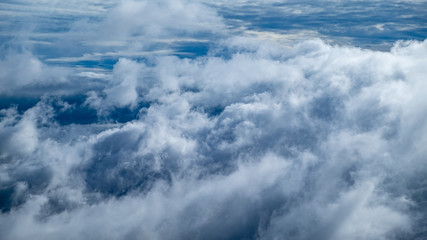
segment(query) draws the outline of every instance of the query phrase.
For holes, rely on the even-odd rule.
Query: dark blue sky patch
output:
[[[40,100],[39,98],[16,97],[7,96],[0,96],[0,110],[3,109],[7,109],[16,106],[18,111],[22,113],[31,108],[35,106]]]
[[[144,108],[150,108],[150,102],[140,102],[137,107],[131,109],[127,107],[119,108],[113,108],[109,111],[107,115],[99,115],[96,109],[86,104],[86,96],[73,96],[62,99],[70,106],[67,108],[61,110],[62,106],[54,106],[56,114],[54,120],[62,125],[77,124],[83,124],[106,123],[125,123],[134,120],[139,119],[141,113],[140,110]]]
[[[218,105],[220,106],[209,107],[211,108],[204,109],[205,113],[207,113],[209,117],[214,117],[218,116],[224,111],[225,107]]]
[[[188,42],[190,43],[173,44],[175,45],[174,47],[175,55],[182,58],[195,58],[197,57],[206,55],[209,50],[210,43],[206,43],[202,42],[203,43],[192,42]]]
[[[62,125],[77,124],[90,124],[97,123],[98,121],[98,116],[96,110],[93,109],[86,106],[80,106],[82,105],[78,106],[77,106],[70,110],[66,110],[57,114],[55,117],[55,121]]]
[[[118,59],[119,58],[103,58],[105,59],[95,60],[84,60],[75,62],[73,65],[88,68],[99,68],[112,70],[115,64],[117,63]]]

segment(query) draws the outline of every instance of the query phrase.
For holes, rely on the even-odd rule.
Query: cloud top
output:
[[[81,34],[94,30],[89,40],[69,49],[84,57],[67,57],[67,65],[64,56],[43,57],[23,44],[20,49],[11,45],[0,60],[0,104],[0,231],[4,239],[302,239],[423,239],[426,235],[425,222],[427,211],[424,203],[425,189],[427,129],[426,82],[427,41],[397,41],[387,52],[333,43],[317,38],[287,42],[277,40],[276,35],[245,34],[232,28],[226,13],[233,5],[211,5],[196,1],[166,1],[125,1],[86,13],[95,18],[82,20],[88,29],[72,27],[63,33],[80,40]],[[158,42],[167,42],[172,39],[185,39],[194,44],[204,38],[210,39],[206,54],[186,56],[175,54],[146,54],[160,49]],[[241,1],[244,6],[282,5],[279,1],[253,2]],[[67,46],[68,42],[58,43],[49,39],[55,46]],[[42,1],[46,4],[66,4]]]

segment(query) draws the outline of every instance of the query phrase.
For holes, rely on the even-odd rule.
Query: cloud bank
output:
[[[105,30],[118,23],[113,36],[99,35],[101,41],[109,42],[112,38],[131,43],[137,38],[146,39],[197,36],[218,33],[206,54],[190,58],[169,54],[119,58],[110,69],[101,65],[55,65],[27,49],[21,50],[11,49],[0,61],[1,102],[0,119],[0,230],[3,239],[306,239],[423,239],[426,235],[426,198],[427,114],[426,83],[427,41],[397,41],[389,51],[368,50],[352,46],[333,45],[320,39],[298,40],[291,46],[269,39],[235,34],[225,26],[226,22],[216,10],[217,6],[188,1],[150,3],[143,1],[126,1],[110,7],[105,18],[93,25]],[[139,44],[126,44],[126,52],[148,50]],[[81,30],[71,29],[67,32],[77,38]],[[88,45],[82,44],[78,51],[87,51]],[[165,10],[165,17],[155,14]]]

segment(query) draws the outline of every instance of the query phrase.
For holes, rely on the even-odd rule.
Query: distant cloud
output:
[[[71,72],[69,69],[51,66],[45,64],[29,52],[25,50],[24,51],[18,52],[11,51],[6,53],[0,61],[0,65],[2,69],[0,76],[0,82],[3,86],[0,90],[0,94],[11,95],[9,96],[30,95],[39,95],[41,94],[36,92],[41,88],[45,87],[47,88],[57,86],[68,83],[68,76]]]

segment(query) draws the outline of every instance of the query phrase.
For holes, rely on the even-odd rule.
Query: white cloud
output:
[[[423,89],[423,55],[419,53],[426,50],[426,42],[416,42],[394,48],[392,52],[377,52],[345,47],[329,46],[320,41],[303,42],[290,50],[278,47],[276,51],[264,51],[266,42],[256,41],[233,51],[239,43],[230,39],[232,58],[207,57],[191,60],[168,57],[158,57],[155,65],[150,66],[123,58],[115,65],[112,76],[94,107],[108,112],[114,107],[135,107],[140,100],[152,102],[133,122],[111,127],[102,132],[75,130],[70,142],[59,142],[61,127],[44,120],[56,138],[45,138],[47,129],[40,127],[29,109],[22,117],[17,113],[8,113],[21,120],[13,120],[13,148],[21,152],[10,153],[16,157],[33,158],[51,167],[38,173],[44,176],[48,170],[54,174],[35,191],[15,185],[14,195],[32,196],[12,205],[12,211],[1,219],[11,226],[6,232],[11,238],[55,238],[66,235],[76,238],[121,238],[144,237],[158,239],[197,237],[259,237],[268,239],[286,236],[302,239],[318,234],[327,239],[385,239],[401,231],[409,231],[411,225],[416,224],[413,213],[403,209],[411,202],[401,202],[402,197],[412,198],[409,191],[387,193],[391,181],[398,175],[409,176],[421,167],[425,137]],[[96,231],[98,225],[110,226],[113,231]],[[25,186],[32,183],[26,178],[22,178]],[[36,174],[30,167],[26,174]],[[2,124],[12,121],[6,116]],[[120,223],[112,219],[127,219]],[[14,222],[26,223],[17,226]]]
[[[0,66],[4,69],[0,74],[0,80],[3,86],[6,86],[2,90],[3,93],[12,90],[16,87],[21,87],[21,86],[30,84],[36,80],[39,79],[42,73],[43,64],[39,60],[33,56],[29,52],[25,52],[20,54],[9,54],[5,56],[0,63]]]
[[[107,13],[106,18],[87,28],[100,30],[85,41],[110,41],[127,49],[127,58],[120,58],[111,70],[87,67],[79,69],[54,67],[25,51],[4,56],[0,64],[5,71],[0,73],[1,93],[15,98],[48,95],[29,108],[11,106],[0,111],[0,231],[5,239],[141,239],[283,239],[376,239],[411,238],[413,233],[425,234],[421,219],[427,214],[422,204],[424,184],[427,132],[426,81],[427,41],[398,42],[390,51],[382,52],[351,47],[329,45],[321,40],[300,41],[291,47],[270,39],[281,37],[274,34],[221,38],[207,55],[191,59],[159,55],[137,60],[145,43],[123,44],[135,40],[186,38],[206,32],[224,34],[223,19],[211,8],[197,1],[124,1]],[[94,60],[107,56],[122,56],[111,52],[83,55],[88,57],[69,61]],[[96,110],[95,123],[79,124],[78,120],[90,115]],[[67,112],[70,123],[59,120]],[[132,115],[124,121],[120,120],[126,114]]]
[[[189,38],[193,41],[206,41],[206,36],[225,35],[225,25],[216,11],[197,1],[189,1],[185,0],[177,1],[164,0],[152,2],[153,1],[143,1],[127,0],[119,2],[105,14],[103,14],[101,20],[94,23],[91,21],[84,21],[76,23],[70,32],[71,37],[85,45],[89,45],[106,48],[113,48],[132,54],[139,51],[171,51],[170,44],[176,42],[186,42]],[[86,28],[81,28],[82,24]]]
[[[115,66],[113,73],[113,80],[117,83],[114,86],[103,91],[106,93],[106,101],[111,103],[113,105],[120,107],[126,106],[128,105],[135,106],[137,98],[136,85],[139,72],[137,63],[124,59],[120,59]]]

